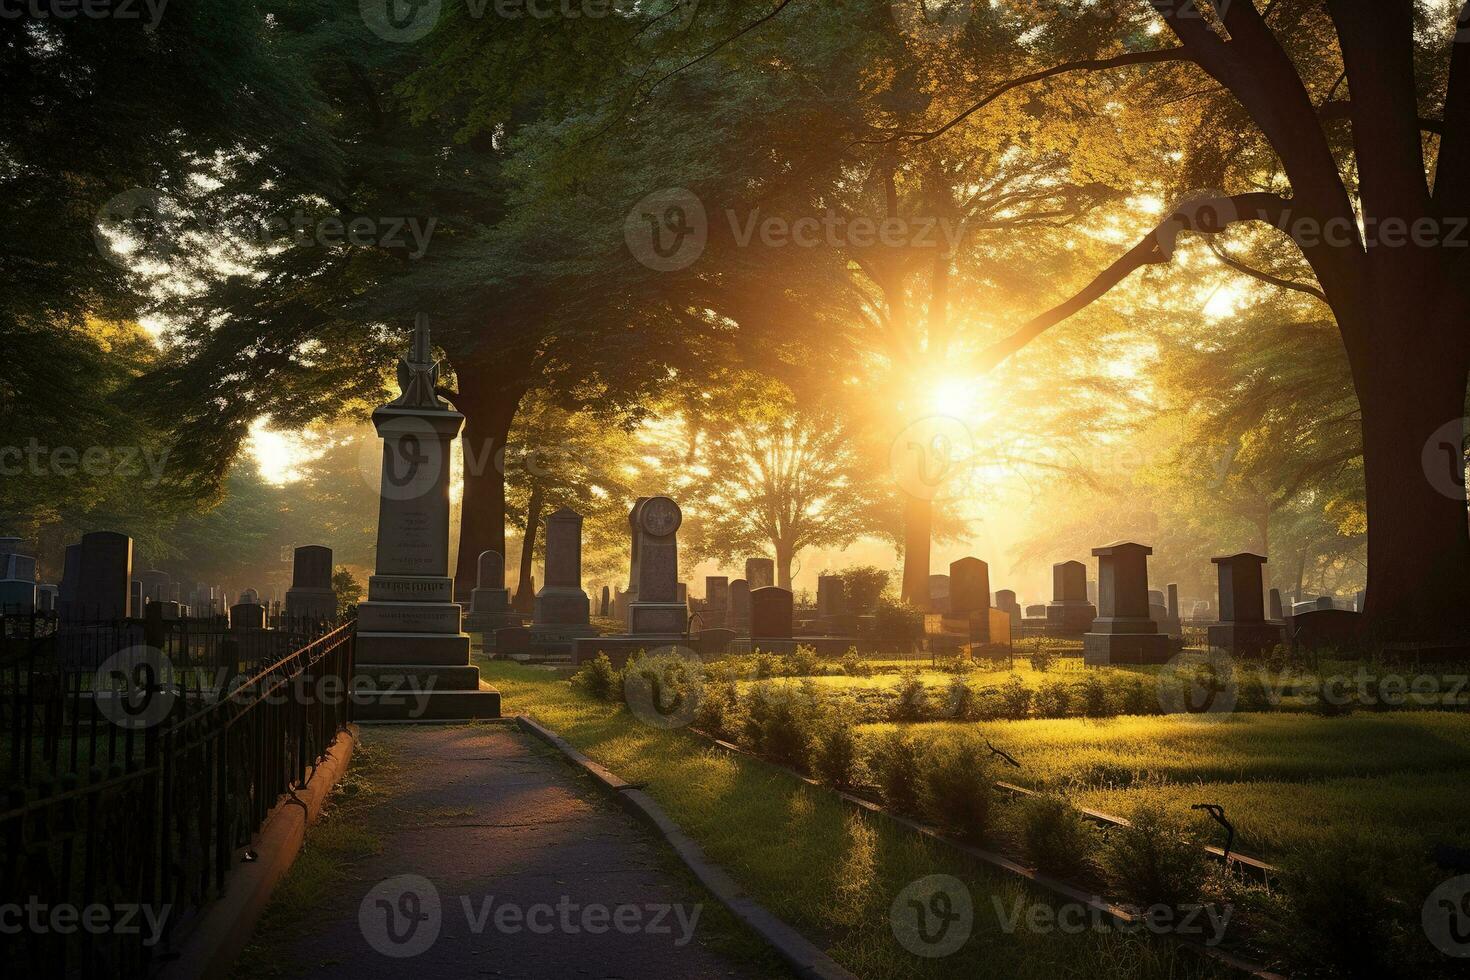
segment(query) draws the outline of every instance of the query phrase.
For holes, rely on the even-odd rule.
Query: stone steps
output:
[[[360,722],[392,721],[427,722],[501,718],[501,694],[496,690],[436,690],[432,691],[354,691],[354,720]]]
[[[366,679],[374,689],[406,688],[410,690],[457,691],[474,691],[479,689],[479,672],[477,667],[469,665],[391,664],[357,664],[354,677],[360,682]]]

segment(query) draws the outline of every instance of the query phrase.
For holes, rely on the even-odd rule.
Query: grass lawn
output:
[[[1222,804],[1237,830],[1236,847],[1271,862],[1286,847],[1311,846],[1332,834],[1349,831],[1406,854],[1425,855],[1433,842],[1470,846],[1470,814],[1460,802],[1470,797],[1470,713],[1409,711],[1324,718],[1296,712],[1214,716],[1129,716],[1107,719],[1058,719],[910,725],[911,730],[939,735],[972,729],[1017,758],[1023,768],[1005,770],[1006,778],[1021,785],[1069,792],[1079,804],[1123,815],[1145,796],[1158,796],[1182,805],[1205,802]],[[863,737],[873,737],[893,725],[862,726]]]
[[[891,826],[887,821],[854,812],[832,795],[765,764],[712,750],[690,735],[648,727],[623,708],[584,697],[553,671],[479,658],[483,678],[501,691],[506,713],[530,713],[626,780],[641,782],[677,822],[762,903],[825,948],[844,965],[862,977],[1129,978],[1133,980],[1226,976],[1226,968],[1179,945],[1143,934],[1085,931],[1080,934],[1004,926],[1016,908],[1049,903],[1043,894],[1022,886],[1017,880],[971,865],[951,850]],[[974,905],[974,932],[963,948],[944,959],[925,959],[908,952],[893,936],[888,909],[906,885],[937,872],[953,875],[968,883]]]

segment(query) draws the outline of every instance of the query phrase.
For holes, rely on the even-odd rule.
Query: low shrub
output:
[[[874,635],[881,642],[906,648],[923,635],[923,612],[909,603],[883,596],[877,600],[874,616]]]
[[[808,681],[798,686],[787,683],[758,685],[746,699],[747,711],[742,730],[751,749],[776,763],[806,770],[816,727],[821,719],[823,707],[814,685]]]
[[[843,674],[854,677],[867,677],[872,675],[873,670],[866,660],[859,655],[856,647],[850,647],[841,659],[840,664]]]
[[[1012,673],[999,687],[1002,717],[1012,720],[1025,720],[1029,715],[1034,695],[1018,675]]]
[[[1129,814],[1130,825],[1109,828],[1100,855],[1102,868],[1113,890],[1119,897],[1143,905],[1164,904],[1175,908],[1198,901],[1208,873],[1207,858],[1194,839],[1188,823],[1157,801],[1144,801]]]
[[[963,736],[936,742],[923,757],[920,787],[920,810],[927,819],[944,830],[967,840],[979,840],[989,832],[995,794],[994,777],[983,747],[973,737]]]
[[[583,664],[571,678],[572,684],[594,698],[606,701],[620,701],[622,697],[622,675],[612,664],[606,653],[600,652],[595,658]]]
[[[1286,897],[1287,921],[1279,924],[1285,946],[1300,955],[1303,966],[1327,966],[1344,976],[1387,977],[1416,975],[1410,961],[1417,950],[1406,949],[1402,927],[1403,903],[1394,896],[1406,890],[1426,895],[1433,884],[1402,889],[1400,879],[1412,878],[1414,871],[1402,860],[1349,833],[1334,833],[1322,842],[1288,855],[1283,864],[1282,891]],[[1419,927],[1418,904],[1413,905],[1414,927]],[[1416,947],[1423,947],[1421,932]]]
[[[785,672],[791,676],[815,676],[821,672],[821,662],[814,647],[798,645],[793,653],[786,657]]]
[[[1038,717],[1049,718],[1062,718],[1068,715],[1072,700],[1071,686],[1061,680],[1049,681],[1042,682],[1034,695],[1034,707]]]
[[[922,745],[906,731],[898,730],[885,733],[877,739],[868,762],[868,767],[885,803],[896,812],[911,814],[918,813],[920,773],[920,761],[923,755]]]
[[[1065,876],[1075,876],[1085,873],[1093,867],[1094,853],[1100,838],[1097,828],[1066,800],[1053,796],[1030,797],[1021,804],[1018,818],[1021,843],[1024,853],[1035,868],[1050,873]]]
[[[940,659],[936,663],[936,669],[942,672],[960,675],[971,673],[977,668],[974,661],[964,656],[957,654]]]
[[[1054,665],[1057,659],[1055,652],[1051,649],[1039,647],[1030,654],[1028,659],[1032,668],[1039,672],[1046,672]]]
[[[1162,710],[1156,686],[1137,678],[1129,678],[1120,684],[1117,698],[1121,713],[1127,715],[1148,715],[1159,714]]]
[[[764,652],[756,652],[754,659],[755,678],[762,680],[769,679],[783,674],[786,665],[783,658],[775,654]]]
[[[927,688],[918,674],[910,670],[902,674],[895,690],[896,698],[893,708],[892,721],[909,723],[930,720],[935,714]]]
[[[824,783],[839,789],[846,789],[860,783],[861,761],[856,733],[850,713],[846,711],[831,711],[816,724],[812,743],[810,768],[813,775]]]
[[[1095,674],[1088,674],[1079,685],[1079,692],[1082,712],[1086,717],[1093,718],[1111,717],[1117,713],[1110,694],[1102,680]]]
[[[946,718],[958,721],[969,721],[976,720],[978,715],[978,706],[976,692],[964,674],[955,674],[944,690],[942,712]]]
[[[695,725],[709,734],[728,740],[737,739],[739,734],[739,696],[737,686],[733,679],[725,676],[714,676],[706,679],[702,689],[695,716]]]

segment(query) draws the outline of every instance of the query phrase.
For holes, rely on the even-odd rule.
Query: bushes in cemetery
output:
[[[910,734],[902,729],[885,733],[877,739],[868,762],[868,767],[886,804],[897,812],[911,814],[918,813],[920,786],[920,771],[923,746]]]
[[[826,784],[839,789],[848,789],[861,783],[864,772],[858,739],[851,716],[842,706],[837,706],[816,719],[811,748],[810,769],[814,777]]]
[[[623,696],[621,674],[612,664],[606,653],[599,653],[596,658],[583,664],[573,676],[571,680],[574,685],[596,699],[620,701]]]
[[[928,821],[963,839],[976,840],[984,837],[990,828],[996,793],[993,774],[984,746],[972,735],[931,741],[922,757],[919,785],[919,810]]]
[[[1025,799],[1018,807],[1017,819],[1018,837],[1023,851],[1032,865],[1040,871],[1063,876],[1076,876],[1088,873],[1093,868],[1093,855],[1100,837],[1097,827],[1086,819],[1070,802],[1056,796],[1036,796]]]
[[[896,698],[892,710],[892,721],[904,723],[922,722],[933,717],[934,711],[927,687],[917,673],[907,672],[901,676],[896,689]]]
[[[1174,908],[1199,901],[1210,868],[1189,823],[1156,800],[1144,800],[1128,815],[1129,825],[1108,828],[1099,857],[1103,871],[1113,893],[1124,899],[1142,905],[1164,904]]]

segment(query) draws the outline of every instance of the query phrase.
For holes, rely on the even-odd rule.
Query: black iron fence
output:
[[[214,896],[274,804],[300,787],[352,716],[351,690],[355,625],[348,623],[258,670],[240,674],[215,691],[190,688],[168,678],[167,660],[146,651],[118,665],[87,691],[92,710],[90,738],[103,738],[109,750],[88,755],[86,771],[11,783],[0,819],[4,863],[0,871],[0,906],[22,929],[7,938],[7,968],[47,976],[145,976],[169,955]]]

